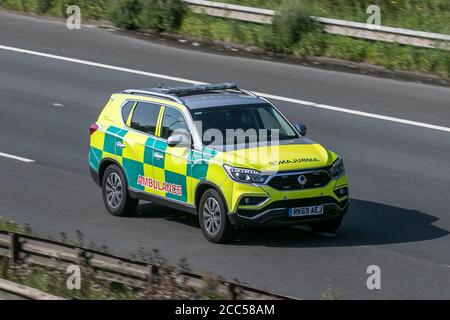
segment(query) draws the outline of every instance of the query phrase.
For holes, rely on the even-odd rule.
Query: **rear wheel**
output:
[[[320,222],[312,223],[309,225],[312,230],[318,232],[333,232],[339,228],[343,220],[342,216],[328,220]]]
[[[210,189],[205,192],[201,198],[199,208],[199,222],[203,233],[207,240],[214,243],[224,243],[230,240],[234,233],[234,228],[228,219],[224,203],[219,193],[215,189]]]
[[[125,178],[120,168],[116,165],[111,165],[104,171],[102,182],[102,187],[103,199],[105,206],[109,213],[115,216],[129,216],[134,214],[138,205],[139,199],[133,199],[129,194]]]

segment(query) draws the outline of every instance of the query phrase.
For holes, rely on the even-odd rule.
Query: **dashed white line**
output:
[[[312,107],[332,111],[344,113],[386,121],[403,124],[445,132],[450,132],[450,127],[441,126],[420,122],[388,116],[360,111],[352,109],[332,106],[309,101],[285,97],[275,95],[266,93],[254,92],[262,97],[270,99]],[[77,59],[56,55],[35,51],[0,45],[0,49],[2,50],[37,56],[52,59],[79,64],[106,69],[133,74],[150,77],[179,82],[193,84],[206,84],[203,82],[172,76],[138,70],[109,65],[85,60]]]
[[[36,161],[34,160],[33,160],[17,156],[5,153],[0,152],[0,157],[2,157],[16,160],[27,163],[33,163]]]

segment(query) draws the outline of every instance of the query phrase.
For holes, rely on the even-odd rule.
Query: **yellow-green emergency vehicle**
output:
[[[242,226],[274,226],[306,224],[316,231],[332,232],[339,227],[349,204],[348,184],[342,158],[306,137],[306,127],[298,124],[293,125],[267,100],[234,84],[218,84],[196,85],[188,87],[167,87],[163,85],[157,88],[136,90],[131,89],[113,95],[102,111],[98,119],[90,128],[90,143],[89,166],[94,181],[102,188],[103,200],[107,210],[114,216],[129,216],[136,212],[140,199],[198,215],[201,231],[210,242],[225,242],[231,239],[236,228]]]

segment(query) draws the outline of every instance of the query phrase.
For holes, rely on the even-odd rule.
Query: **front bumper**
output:
[[[332,197],[322,196],[311,198],[286,200],[276,201],[260,210],[251,210],[239,209],[234,213],[229,213],[228,216],[231,223],[235,225],[250,226],[275,226],[304,224],[332,219],[343,215],[347,212],[349,204],[349,198],[341,201],[336,200]],[[318,205],[324,205],[324,213],[316,216],[294,217],[290,217],[288,213],[289,209],[295,207],[315,206]]]

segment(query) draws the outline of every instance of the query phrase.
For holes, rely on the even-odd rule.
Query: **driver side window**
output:
[[[161,131],[161,136],[163,139],[167,139],[176,131],[183,134],[183,130],[187,134],[189,134],[189,129],[185,120],[181,112],[177,109],[169,107],[166,107],[163,118],[162,126]]]

